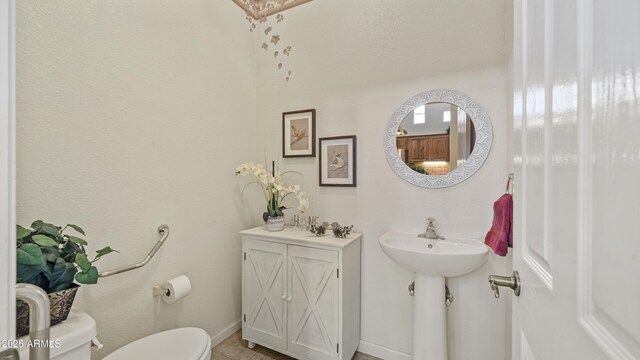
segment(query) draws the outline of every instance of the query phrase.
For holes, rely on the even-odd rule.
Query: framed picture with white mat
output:
[[[319,138],[319,186],[334,186],[355,187],[357,183],[356,150],[356,135],[343,136]]]
[[[285,112],[282,114],[283,127],[283,158],[306,157],[315,157],[316,139],[315,141],[316,113],[315,109]]]

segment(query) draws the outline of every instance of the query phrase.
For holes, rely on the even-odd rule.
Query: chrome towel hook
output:
[[[506,186],[506,193],[512,195],[513,195],[513,189],[514,175],[513,173],[509,173],[508,176],[508,178]]]

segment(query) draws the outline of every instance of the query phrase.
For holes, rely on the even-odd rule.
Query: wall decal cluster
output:
[[[292,46],[283,42],[281,36],[277,31],[276,27],[284,21],[284,16],[280,12],[292,7],[311,1],[312,0],[232,0],[238,5],[247,13],[245,19],[250,23],[249,32],[259,31],[264,33],[264,38],[260,46],[264,50],[272,53],[278,70],[284,70],[285,81],[289,81],[292,76],[292,71],[285,63],[292,51]],[[275,18],[270,16],[275,14]]]

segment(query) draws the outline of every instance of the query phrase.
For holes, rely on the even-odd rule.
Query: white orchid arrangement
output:
[[[297,210],[303,212],[307,211],[309,207],[309,198],[307,193],[300,190],[300,185],[285,185],[283,178],[286,175],[292,173],[302,175],[294,171],[289,171],[281,173],[275,169],[275,164],[272,162],[272,172],[267,171],[264,164],[257,164],[253,162],[247,162],[240,165],[236,170],[236,176],[252,175],[258,180],[251,182],[244,187],[242,191],[252,184],[257,184],[261,186],[267,203],[267,210],[263,215],[263,219],[266,221],[268,217],[284,216],[283,210],[287,208],[282,205],[285,198],[293,194],[297,199],[299,204]]]

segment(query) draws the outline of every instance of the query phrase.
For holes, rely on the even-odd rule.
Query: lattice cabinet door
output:
[[[243,266],[243,337],[249,337],[258,341],[263,341],[281,349],[286,349],[286,335],[287,313],[286,309],[287,289],[286,263],[287,245],[249,239],[245,239],[244,243]]]
[[[338,255],[337,251],[289,245],[288,250],[288,283],[289,287],[288,308],[288,351],[298,354],[304,354],[306,359],[315,360],[322,360],[337,359],[338,355],[339,323],[339,312]]]

